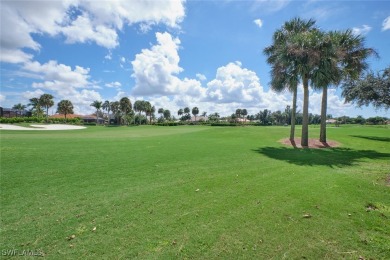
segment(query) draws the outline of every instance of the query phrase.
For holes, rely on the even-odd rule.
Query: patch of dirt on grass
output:
[[[341,144],[338,142],[331,140],[327,140],[327,142],[325,143],[320,141],[316,139],[309,139],[307,147],[302,147],[305,148],[320,149],[324,148],[328,148],[339,147]],[[288,138],[278,141],[285,145],[289,146],[293,146],[295,148],[302,148],[301,143],[301,138],[295,138],[294,141],[290,141],[290,139]]]

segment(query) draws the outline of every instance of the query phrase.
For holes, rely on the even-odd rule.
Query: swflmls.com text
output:
[[[24,250],[14,249],[2,249],[1,251],[1,255],[4,256],[44,256],[44,254],[42,251],[38,250],[22,249]]]

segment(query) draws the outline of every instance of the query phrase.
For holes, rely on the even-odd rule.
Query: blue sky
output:
[[[148,100],[158,108],[170,109],[173,115],[180,108],[197,106],[201,112],[218,112],[222,115],[229,115],[238,108],[246,108],[252,115],[266,108],[273,111],[282,110],[291,103],[291,96],[288,92],[279,94],[270,90],[270,67],[261,51],[271,43],[272,33],[286,21],[294,17],[313,18],[323,30],[340,30],[349,29],[366,37],[366,46],[374,48],[380,55],[379,59],[373,58],[369,59],[370,68],[375,71],[384,69],[390,62],[390,1],[320,1],[316,0],[300,1],[287,0],[279,1],[266,0],[260,1],[134,1],[90,1],[78,0],[56,1],[15,1],[1,0],[1,83],[0,106],[11,107],[17,103],[28,104],[29,99],[45,93],[53,94],[56,102],[68,98],[74,105],[76,113],[87,114],[95,111],[90,105],[94,100],[115,101],[127,95],[134,104],[135,100]],[[371,107],[356,108],[354,104],[345,104],[339,88],[329,89],[328,111],[335,116],[390,116],[387,110],[376,110]],[[311,90],[309,111],[320,114],[321,93]],[[302,104],[302,93],[299,93],[298,110]],[[55,106],[49,112],[55,114]]]

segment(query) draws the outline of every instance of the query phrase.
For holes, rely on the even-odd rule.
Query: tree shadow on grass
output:
[[[365,159],[377,159],[390,158],[390,153],[382,153],[372,150],[356,150],[348,148],[340,148],[342,147],[326,149],[293,149],[285,147],[262,147],[252,150],[270,158],[285,161],[289,163],[304,166],[321,166],[336,167],[351,166]]]
[[[390,142],[390,137],[383,137],[371,136],[355,135],[349,135],[352,137],[361,138],[371,140],[377,141]]]

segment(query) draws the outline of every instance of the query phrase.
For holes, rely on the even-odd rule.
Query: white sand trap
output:
[[[83,126],[65,125],[63,124],[47,125],[31,125],[31,128],[27,127],[23,127],[9,124],[0,124],[0,130],[74,130],[83,129],[87,128]]]

